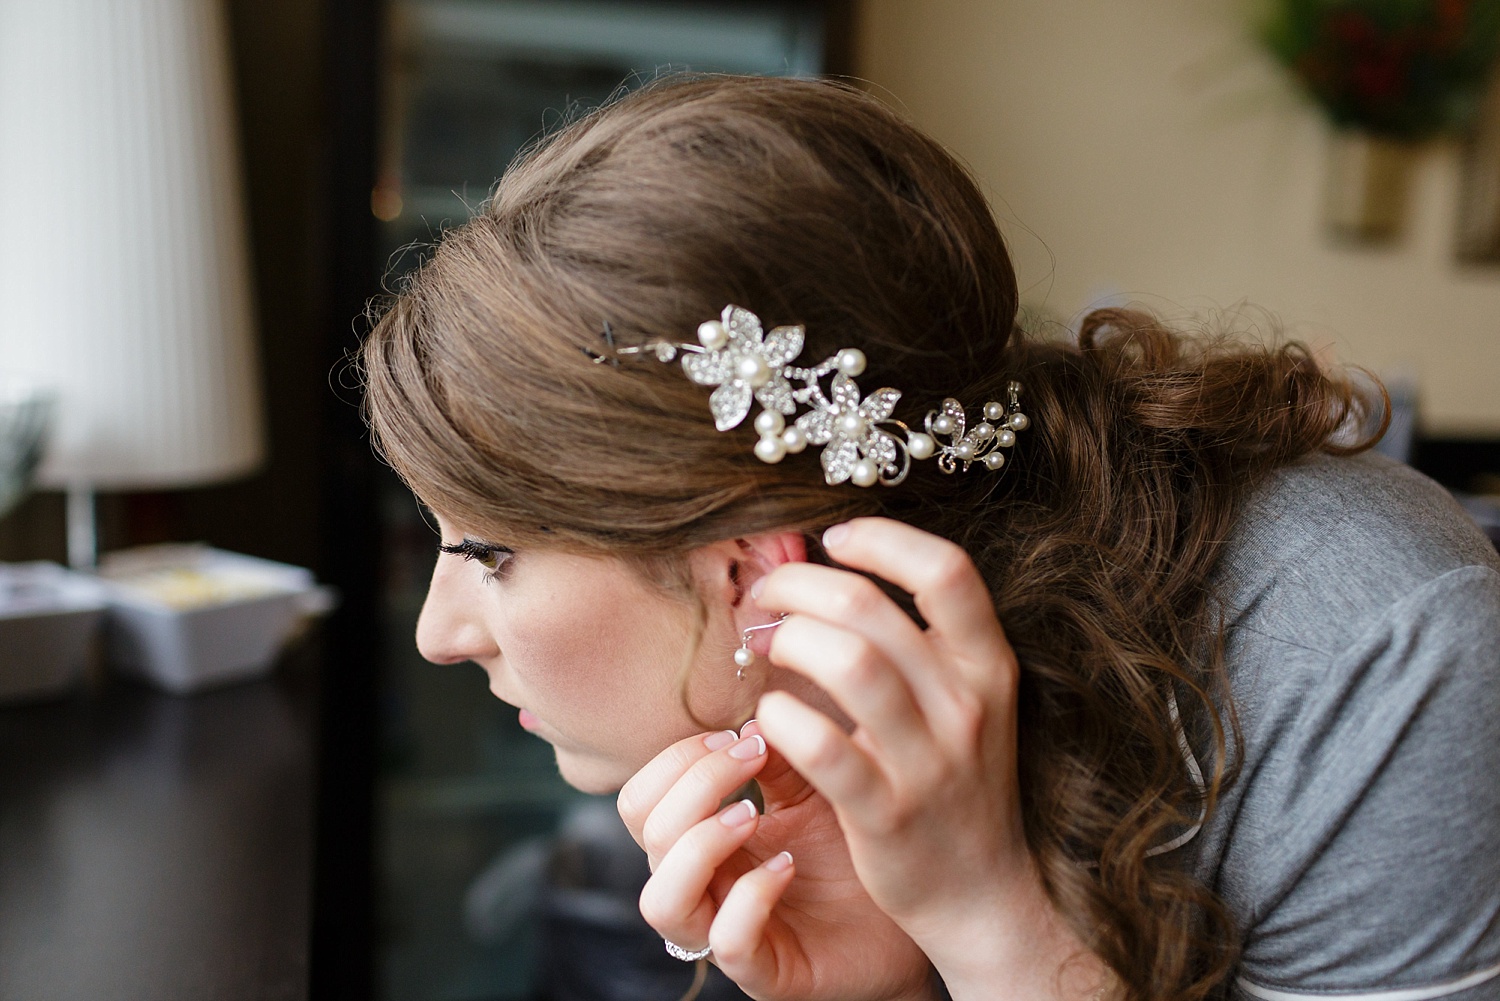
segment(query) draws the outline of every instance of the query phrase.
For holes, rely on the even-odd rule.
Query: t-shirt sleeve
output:
[[[1254,905],[1245,917],[1242,965],[1230,996],[1258,1001],[1293,1001],[1309,997],[1389,1001],[1500,999],[1500,574],[1490,567],[1472,566],[1450,571],[1406,595],[1327,664],[1326,673],[1285,716],[1273,746],[1242,778],[1256,807],[1245,812],[1235,840],[1256,848],[1224,859],[1230,876]]]

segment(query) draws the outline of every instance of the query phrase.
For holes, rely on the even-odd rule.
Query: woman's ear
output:
[[[745,536],[713,542],[688,554],[688,559],[693,566],[693,575],[706,590],[701,592],[733,608],[739,608],[750,593],[751,585],[783,563],[807,563],[807,538],[797,531],[767,531],[757,536]]]
[[[806,536],[800,532],[785,530],[746,537],[736,540],[749,559],[758,565],[759,575],[766,574],[787,562],[807,562]]]
[[[730,607],[738,608],[745,600],[753,583],[784,563],[807,561],[806,537],[798,531],[782,530],[713,543],[694,551],[690,558],[695,565],[695,576],[710,587]]]
[[[743,537],[735,541],[744,557],[737,572],[735,606],[739,606],[755,582],[785,563],[807,561],[806,537],[800,532],[786,530]]]

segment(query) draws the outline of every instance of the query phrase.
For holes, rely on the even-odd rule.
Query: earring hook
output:
[[[770,622],[748,627],[742,630],[740,647],[735,651],[733,658],[737,666],[736,677],[742,680],[746,668],[753,664],[755,657],[754,653],[749,649],[749,644],[754,633],[761,631],[775,628],[784,622],[787,613],[778,613],[776,619]]]

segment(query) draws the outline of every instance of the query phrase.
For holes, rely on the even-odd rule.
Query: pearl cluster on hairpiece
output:
[[[902,394],[893,388],[881,388],[863,397],[854,379],[865,371],[867,357],[857,348],[844,348],[810,368],[793,365],[805,342],[804,326],[778,326],[766,333],[754,312],[728,304],[719,319],[700,324],[697,344],[658,343],[614,348],[612,331],[605,332],[615,355],[650,354],[667,363],[681,355],[682,368],[693,382],[715,388],[708,402],[718,430],[726,431],[741,425],[755,401],[763,407],[753,423],[759,437],[753,451],[764,462],[775,463],[812,445],[822,447],[820,459],[828,485],[850,482],[860,487],[901,484],[909,471],[911,459],[935,458],[945,474],[979,463],[993,471],[1005,465],[1003,450],[1015,445],[1016,433],[1029,427],[1029,418],[1019,408],[1020,382],[1008,383],[1008,403],[987,402],[980,422],[967,429],[964,405],[951,397],[925,416],[923,432],[890,417]],[[587,352],[597,363],[610,362],[611,357]],[[810,408],[788,425],[800,405]],[[831,376],[826,393],[822,383]]]

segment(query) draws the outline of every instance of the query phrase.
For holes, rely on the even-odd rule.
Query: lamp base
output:
[[[96,518],[95,491],[90,485],[74,484],[66,492],[67,553],[70,567],[76,571],[89,572],[96,568],[98,559],[98,542]]]

